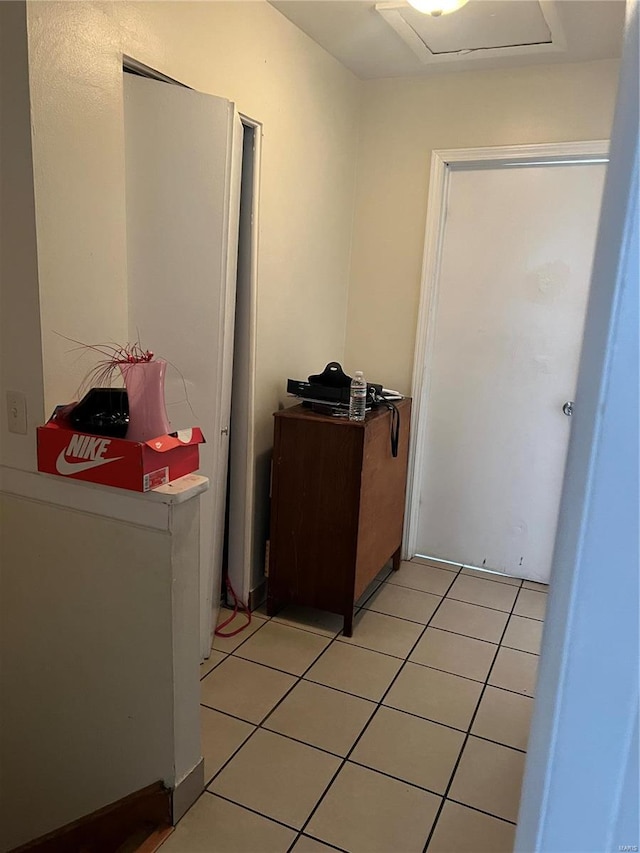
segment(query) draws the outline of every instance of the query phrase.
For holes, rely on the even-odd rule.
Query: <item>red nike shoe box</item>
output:
[[[196,427],[179,431],[171,435],[162,435],[146,442],[134,442],[123,439],[91,435],[75,431],[64,420],[56,421],[56,412],[45,425],[37,427],[37,458],[39,471],[70,479],[94,483],[141,492],[148,491],[197,470],[199,466],[199,445],[205,441],[200,429]]]

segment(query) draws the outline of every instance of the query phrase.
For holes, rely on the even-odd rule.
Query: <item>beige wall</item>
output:
[[[77,362],[56,332],[91,343],[127,339],[122,70],[123,53],[197,89],[235,101],[240,111],[264,124],[261,196],[257,362],[257,452],[270,448],[272,431],[271,415],[285,395],[286,378],[315,372],[328,360],[343,358],[358,127],[359,81],[265,2],[141,2],[32,2],[28,8],[36,202],[46,409],[71,398],[91,359]]]
[[[40,322],[30,118],[29,80],[25,4],[18,2],[0,2],[0,183],[0,464],[8,464],[28,470],[36,470],[35,429],[44,417],[42,358],[40,340]],[[7,427],[6,394],[7,390],[23,392],[26,396],[28,431],[27,435],[10,434]]]
[[[609,138],[619,69],[616,61],[440,75],[431,79],[398,79],[367,82],[364,86],[362,122],[360,140],[345,362],[349,369],[363,369],[367,378],[410,393],[419,296],[431,150]]]
[[[170,543],[167,531],[151,530],[49,504],[2,494],[0,500],[3,523],[0,550],[3,566],[1,587],[2,679],[0,752],[3,778],[0,795],[0,851],[5,851],[53,830],[159,780],[172,784],[174,755]]]

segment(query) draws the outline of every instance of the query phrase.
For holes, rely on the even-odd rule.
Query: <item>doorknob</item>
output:
[[[571,416],[573,412],[574,401],[566,401],[562,408],[563,413],[567,416]]]

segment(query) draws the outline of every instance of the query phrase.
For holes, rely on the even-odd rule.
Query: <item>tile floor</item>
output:
[[[254,615],[250,628],[233,639],[216,639],[211,657],[202,667],[202,737],[207,789],[162,847],[162,853],[287,853],[320,853],[334,849],[358,853],[505,853],[512,851],[546,601],[546,586],[425,561],[404,562],[396,574],[386,568],[361,599],[352,638],[342,637],[340,616],[290,607],[271,620],[262,612]]]

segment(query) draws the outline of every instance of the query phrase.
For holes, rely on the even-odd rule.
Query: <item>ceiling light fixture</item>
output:
[[[408,0],[408,3],[419,12],[430,15],[433,17],[449,14],[458,10],[467,4],[468,0]]]

